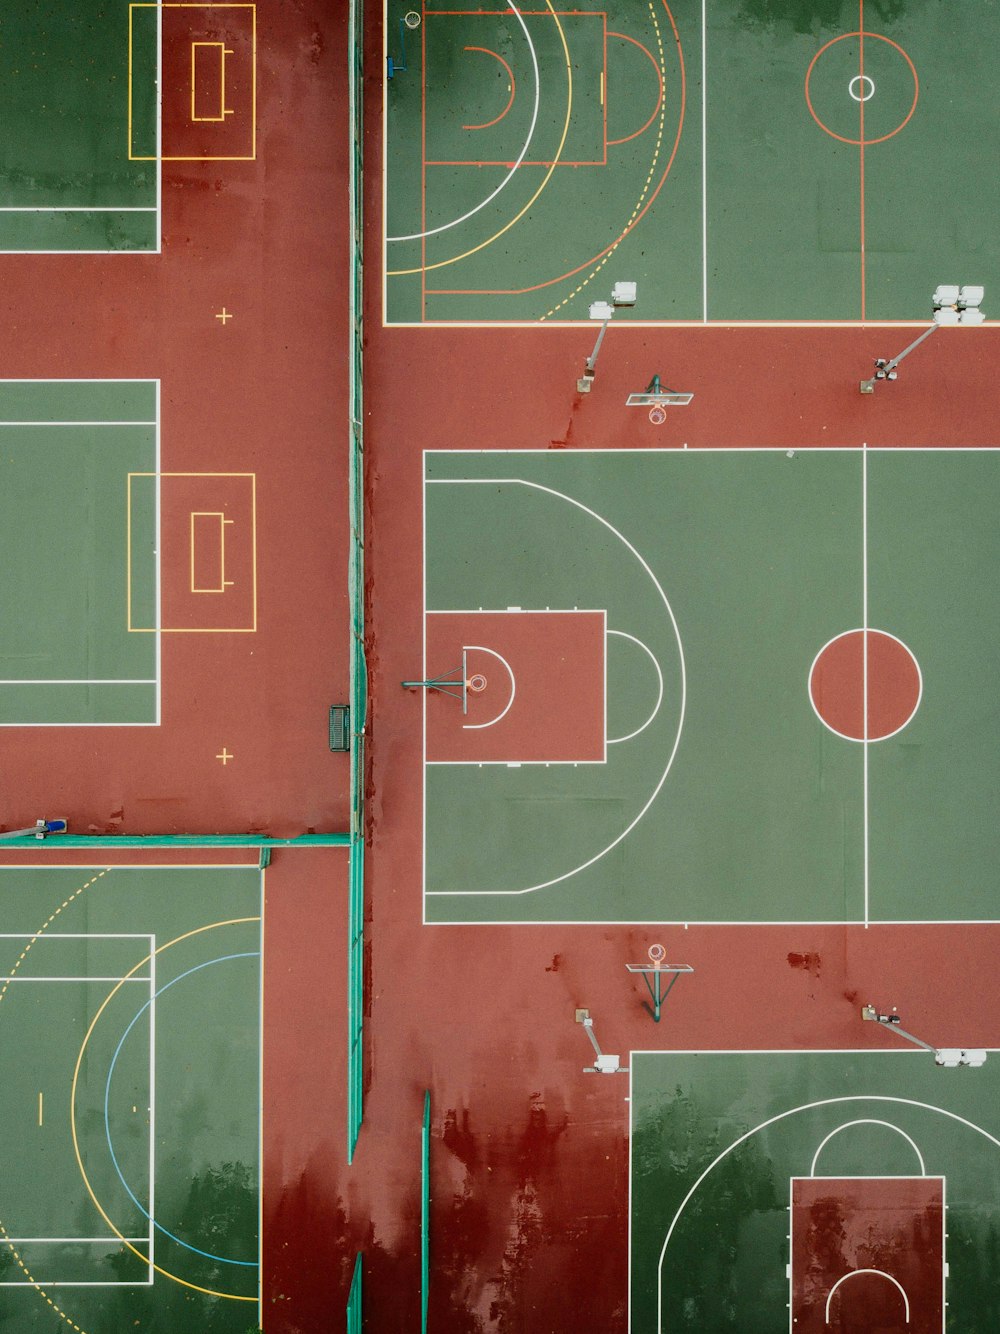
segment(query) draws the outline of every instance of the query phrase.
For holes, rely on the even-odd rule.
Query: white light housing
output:
[[[963,286],[960,291],[958,299],[958,304],[960,309],[980,306],[984,297],[984,286]]]
[[[987,1058],[987,1051],[980,1049],[971,1049],[963,1052],[963,1063],[973,1068],[981,1067],[985,1062]]]
[[[965,326],[980,325],[985,322],[986,316],[977,306],[964,309],[960,309],[958,313],[959,318],[958,322]]]
[[[958,325],[961,321],[961,317],[959,312],[951,306],[935,309],[933,313],[933,319],[936,324],[950,326]]]
[[[635,306],[637,297],[637,284],[633,282],[616,282],[612,291],[612,302],[614,306]]]
[[[599,1073],[612,1074],[618,1073],[620,1069],[619,1060],[619,1056],[612,1054],[598,1056],[596,1062],[596,1068]]]
[[[603,321],[611,319],[613,312],[613,308],[611,304],[605,301],[598,301],[591,304],[589,308],[589,319],[597,321]]]
[[[940,1049],[935,1052],[935,1063],[945,1068],[957,1068],[962,1062],[963,1052],[959,1049]]]
[[[933,295],[933,303],[935,307],[948,306],[954,305],[959,299],[960,291],[958,285],[942,285],[937,287]]]

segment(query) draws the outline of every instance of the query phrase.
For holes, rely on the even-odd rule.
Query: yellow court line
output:
[[[567,80],[567,96],[566,113],[561,139],[554,157],[538,188],[519,213],[495,234],[478,245],[453,258],[412,268],[385,271],[387,276],[398,276],[428,272],[460,262],[494,243],[519,221],[528,212],[545,189],[563,153],[571,120],[573,87],[572,64],[564,31],[551,0],[544,0],[557,28],[564,52]]]
[[[192,471],[160,472],[138,471],[127,473],[127,538],[126,561],[127,611],[126,623],[128,632],[138,634],[150,633],[217,634],[256,633],[258,629],[257,530],[256,474],[252,472],[210,472]],[[250,480],[251,570],[251,626],[206,626],[194,627],[172,626],[136,626],[131,621],[131,585],[132,551],[131,512],[132,482],[133,477],[167,478],[172,477],[212,478],[237,478]],[[233,581],[225,581],[229,587],[235,586]],[[215,592],[223,590],[191,590]]]
[[[130,161],[159,162],[232,162],[256,160],[257,150],[257,7],[256,3],[221,1],[217,3],[208,0],[204,3],[178,3],[171,0],[163,4],[157,0],[134,0],[129,6],[128,90],[128,157]],[[203,155],[137,155],[132,152],[132,103],[133,67],[132,10],[140,8],[157,9],[242,9],[250,11],[251,27],[251,150],[249,154]],[[223,108],[225,104],[225,59],[223,55]],[[224,120],[231,112],[225,111],[221,118],[198,118],[205,120]],[[192,79],[192,107],[194,97]]]
[[[261,921],[261,916],[256,916],[215,922],[189,931],[158,947],[133,967],[114,987],[98,1009],[85,1035],[76,1063],[71,1084],[70,1121],[73,1146],[79,1170],[90,1198],[105,1222],[122,1244],[142,1262],[163,1276],[187,1288],[215,1297],[244,1302],[258,1302],[258,1297],[251,1297],[214,1290],[191,1283],[161,1268],[129,1242],[108,1216],[94,1193],[84,1167],[76,1129],[75,1100],[80,1071],[89,1040],[104,1010],[121,987],[133,974],[150,962],[153,957],[181,942],[199,934],[222,927]]]

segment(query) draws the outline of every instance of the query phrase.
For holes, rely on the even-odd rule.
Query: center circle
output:
[[[884,631],[869,629],[854,629],[836,636],[819,651],[810,669],[808,686],[811,703],[819,719],[829,730],[846,739],[863,742],[883,740],[902,730],[912,718],[919,704],[922,692],[922,677],[915,656],[902,641]]]
[[[821,129],[839,142],[861,146],[870,146],[892,138],[904,128],[915,111],[919,94],[919,82],[915,66],[906,51],[891,39],[881,34],[855,31],[832,38],[817,51],[809,64],[805,78],[805,98],[810,114]],[[897,56],[902,58],[912,85],[912,97],[904,113],[900,107],[900,120],[883,134],[869,134],[864,127],[864,106],[874,94],[875,82],[864,70],[864,50],[867,42],[870,60],[877,65],[889,59],[895,67],[887,71],[891,84],[899,84],[894,70],[898,67]],[[815,98],[821,96],[821,89],[814,89],[813,81],[817,66],[822,61],[827,73],[832,60],[835,77],[839,66],[855,64],[857,71],[848,81],[848,91],[852,99],[859,104],[861,120],[858,137],[838,133],[816,109]],[[870,85],[868,92],[855,93],[855,84],[863,90]],[[821,74],[816,83],[823,85],[824,79]],[[900,100],[905,106],[905,92]],[[859,50],[855,59],[855,45]]]

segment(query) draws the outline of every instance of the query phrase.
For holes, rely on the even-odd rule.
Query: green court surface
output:
[[[0,1028],[4,1034],[0,1106],[4,1128],[3,1170],[0,1174],[0,1286],[4,1316],[17,1330],[62,1328],[52,1309],[81,1334],[118,1334],[125,1329],[201,1329],[241,1334],[258,1320],[260,1028],[262,874],[256,867],[44,867],[0,870],[3,929],[0,937]]]
[[[1000,767],[990,725],[1000,633],[988,599],[996,569],[995,517],[1000,501],[1000,452],[833,449],[698,451],[430,452],[425,456],[425,680],[454,669],[464,650],[492,653],[487,686],[463,716],[460,700],[425,691],[425,916],[430,922],[835,922],[996,920],[995,875],[1000,839],[993,808]],[[582,686],[602,688],[600,659],[573,662],[551,636],[511,666],[505,631],[480,613],[502,612],[512,627],[543,609],[605,613],[604,715]],[[829,668],[832,653],[863,638],[869,655]],[[606,746],[567,755],[566,741],[595,733]]]
[[[579,319],[621,279],[639,283],[637,318],[655,321],[794,321],[925,320],[930,296],[939,282],[995,283],[1000,257],[996,116],[1000,11],[992,0],[926,0],[908,5],[772,3],[768,0],[614,0],[585,12],[542,3],[440,8],[386,0],[386,51],[394,76],[385,80],[385,317],[388,323]]]
[[[949,1334],[987,1334],[995,1328],[1000,1282],[996,1262],[1000,1151],[998,1068],[992,1057],[978,1070],[942,1071],[927,1053],[891,1050],[884,1052],[646,1052],[631,1054],[630,1330],[635,1334],[723,1333],[784,1334],[791,1328],[948,1330]],[[826,1275],[842,1284],[845,1267],[854,1285],[875,1276],[898,1308],[890,1321],[828,1324],[822,1318]],[[943,1208],[903,1214],[896,1245],[875,1245],[879,1207],[902,1186],[919,1195],[936,1192]],[[874,1215],[853,1219],[850,1198],[866,1193],[876,1201]],[[817,1207],[793,1219],[794,1202],[810,1187],[822,1196]],[[809,1228],[793,1261],[789,1240],[805,1222]],[[811,1298],[814,1320],[789,1312]],[[904,1323],[899,1292],[907,1288],[911,1321]],[[866,1302],[885,1300],[868,1289]],[[869,1258],[878,1250],[890,1260]]]
[[[0,558],[6,614],[0,627],[0,725],[157,724],[159,717],[156,508],[152,490],[144,505],[130,506],[129,474],[158,474],[158,383],[151,381],[0,381]]]
[[[156,251],[159,247],[159,166],[155,152],[151,161],[132,157],[131,129],[141,129],[147,141],[157,142],[156,76],[158,57],[156,22],[144,25],[137,41],[131,41],[132,6],[125,0],[81,5],[75,0],[49,0],[41,5],[15,0],[0,12],[0,252],[75,252]]]

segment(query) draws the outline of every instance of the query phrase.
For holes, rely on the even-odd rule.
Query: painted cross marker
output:
[[[228,752],[226,747],[224,745],[222,753],[217,754],[215,758],[221,761],[224,768],[229,760],[234,758],[234,756]]]
[[[229,319],[234,317],[232,313],[227,311],[225,305],[220,313],[216,313],[215,318],[221,321],[224,327]]]

